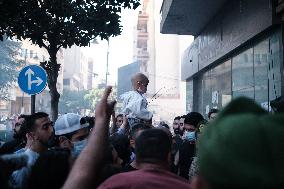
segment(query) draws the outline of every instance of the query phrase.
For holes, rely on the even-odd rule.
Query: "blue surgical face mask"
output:
[[[73,145],[72,156],[73,158],[77,158],[81,152],[87,144],[87,139],[79,141],[76,142],[73,142],[73,144],[74,146]]]
[[[185,133],[185,140],[190,141],[195,141],[196,139],[196,132],[195,131],[191,132],[193,131],[185,131],[184,135]]]

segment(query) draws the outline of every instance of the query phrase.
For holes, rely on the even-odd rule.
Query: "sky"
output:
[[[109,70],[108,83],[114,85],[117,81],[117,69],[122,66],[132,63],[133,51],[133,44],[134,38],[133,31],[134,27],[137,22],[137,19],[139,8],[135,10],[124,10],[122,13],[121,23],[122,27],[122,34],[116,37],[110,38],[109,49]],[[98,44],[93,44],[89,47],[82,48],[84,54],[94,59],[94,72],[98,74],[98,79],[105,79],[106,68],[107,60],[107,42],[105,39],[104,41],[98,40]]]
[[[126,9],[122,11],[121,20],[122,31],[121,35],[116,37],[110,38],[109,49],[109,69],[108,84],[112,85],[117,84],[117,71],[119,67],[129,64],[133,62],[133,53],[134,29],[137,23],[138,19],[138,13],[142,6],[141,6],[134,10],[130,10]],[[97,80],[101,80],[105,79],[106,68],[107,60],[107,40],[102,41],[98,40],[98,44],[93,44],[89,47],[82,47],[83,53],[89,57],[93,58],[94,62],[94,73],[98,74]],[[181,56],[183,52],[189,45],[193,40],[193,36],[179,36],[180,44]],[[162,0],[158,0],[161,1],[160,5],[162,4]]]

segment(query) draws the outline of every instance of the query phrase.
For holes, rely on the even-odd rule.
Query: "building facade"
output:
[[[182,57],[181,74],[181,79],[187,82],[186,93],[186,101],[188,111],[197,111],[206,115],[211,108],[220,108],[227,104],[230,100],[239,96],[246,96],[254,100],[267,110],[271,110],[269,102],[283,95],[283,43],[282,10],[282,1],[268,0],[249,0],[245,1],[241,0],[231,1],[220,0],[214,1],[214,5],[208,6],[211,2],[207,0],[199,2],[189,0],[173,1],[164,0],[162,9],[163,15],[161,25],[161,33],[191,34],[195,36],[195,40],[187,49]],[[190,8],[191,12],[184,11],[185,7]],[[177,16],[180,21],[176,21]]]
[[[159,122],[160,121],[167,121],[171,122],[174,117],[176,116],[185,114],[184,101],[181,97],[180,63],[180,39],[178,35],[166,35],[160,33],[160,11],[162,3],[162,0],[142,0],[142,6],[138,16],[134,44],[134,57],[133,62],[138,62],[141,72],[145,73],[148,77],[150,82],[149,83],[147,91],[148,109],[154,113],[153,121]]]
[[[86,90],[90,88],[92,83],[90,76],[91,75],[92,77],[93,73],[93,61],[90,59],[82,52],[80,47],[75,45],[70,48],[64,50],[64,64],[63,81],[64,87],[65,89],[81,91],[79,90]]]
[[[94,63],[93,59],[89,58],[88,61],[88,74],[86,74],[87,76],[87,90],[90,90],[94,88],[94,77],[96,77],[95,73],[94,72]]]
[[[139,12],[137,21],[137,25],[135,28],[134,45],[133,62],[138,62],[140,65],[140,71],[147,75],[150,81],[154,81],[155,79],[154,75],[155,71],[155,36],[154,13],[154,1],[152,0],[143,0],[141,9]],[[156,89],[155,82],[150,82],[148,86],[148,94],[152,95],[155,93]]]

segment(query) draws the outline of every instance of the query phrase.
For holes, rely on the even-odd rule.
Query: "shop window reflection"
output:
[[[268,68],[269,88],[269,97],[270,101],[280,97],[281,93],[281,76],[280,67],[281,62],[280,55],[280,38],[279,33],[275,33],[270,39],[270,49],[269,64]]]
[[[254,67],[254,73],[255,93],[255,101],[264,107],[268,102],[268,79],[267,81],[268,73],[268,61],[267,59],[269,51],[269,40],[264,40],[264,41],[258,44],[254,47],[254,62],[255,60]],[[261,59],[259,58],[258,60],[258,57],[262,57]]]
[[[251,48],[232,58],[232,93],[234,98],[240,96],[245,96],[254,99],[254,87],[253,66],[253,49]]]
[[[212,93],[212,108],[219,108],[219,109],[227,104],[231,99],[231,60],[229,60],[212,69],[211,73]]]
[[[186,110],[187,112],[191,112],[193,107],[193,81],[191,80],[187,82],[186,85]]]
[[[281,96],[281,72],[282,56],[281,33],[278,31],[250,48],[242,52],[228,60],[213,68],[208,70],[193,81],[197,86],[194,85],[193,93],[196,100],[193,101],[194,109],[206,115],[211,108],[221,108],[233,98],[244,96],[253,99],[264,108],[269,111],[271,110],[269,102]]]

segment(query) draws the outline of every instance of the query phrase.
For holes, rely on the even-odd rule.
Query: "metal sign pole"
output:
[[[36,95],[31,95],[31,114],[34,114],[35,112],[35,101]]]

